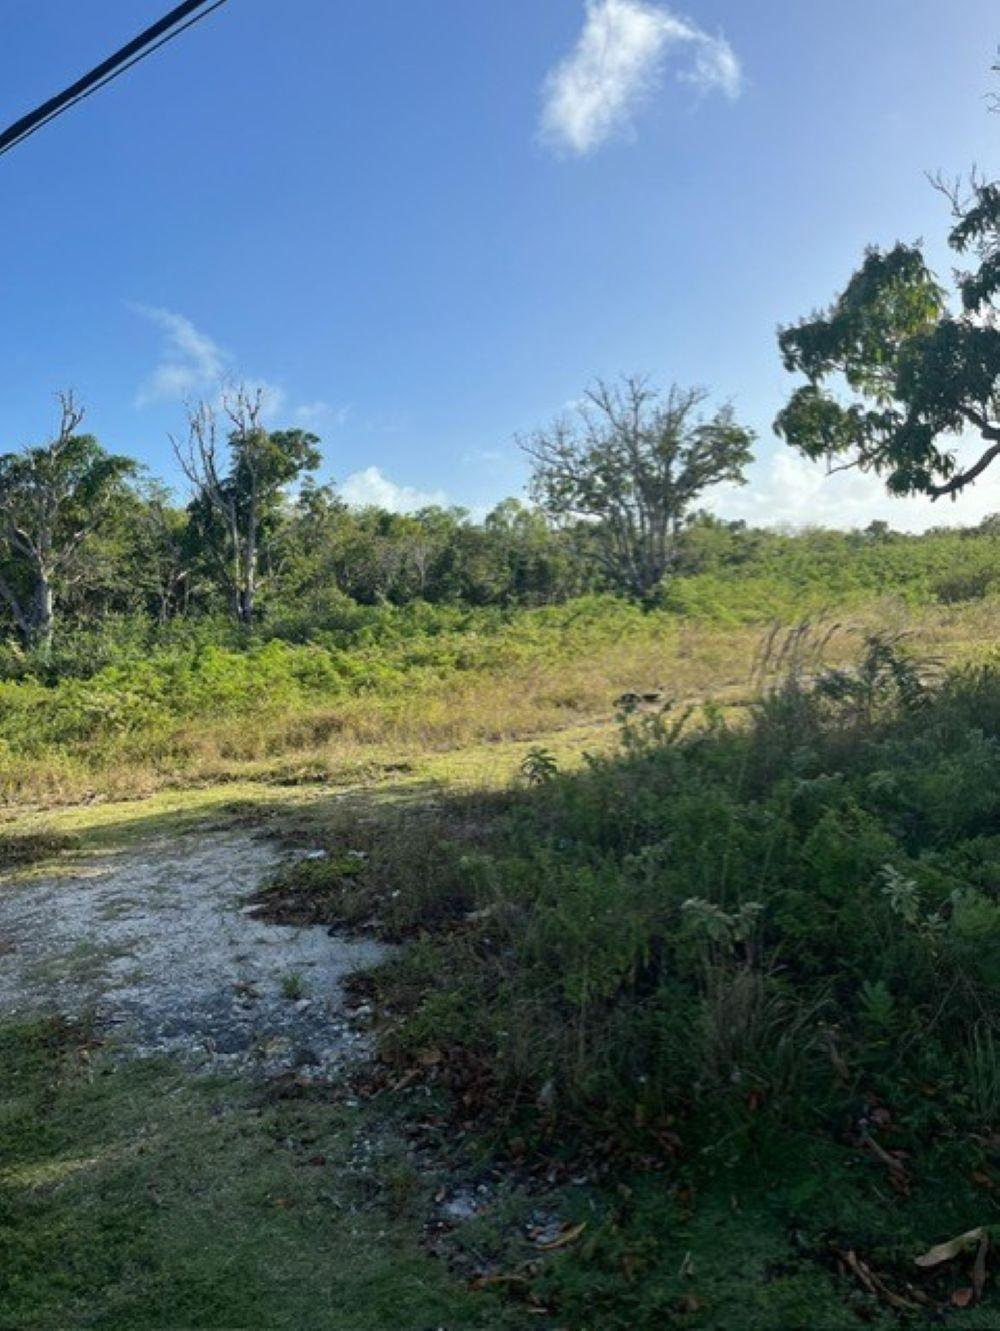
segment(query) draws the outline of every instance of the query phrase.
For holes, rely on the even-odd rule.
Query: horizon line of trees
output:
[[[49,442],[0,455],[0,637],[15,633],[25,648],[47,652],[60,617],[139,609],[160,621],[222,606],[246,630],[283,603],[306,604],[333,591],[358,601],[457,600],[471,604],[542,603],[604,587],[648,602],[683,565],[686,532],[694,522],[712,525],[698,503],[714,486],[744,484],[755,438],[726,403],[706,415],[707,391],[674,385],[664,393],[639,376],[589,387],[575,414],[516,442],[532,462],[531,507],[509,498],[476,524],[460,509],[428,508],[412,516],[348,508],[332,486],[316,482],[320,439],[303,429],[270,430],[263,424],[261,394],[240,386],[190,410],[186,438],[171,441],[191,497],[178,506],[165,486],[145,479],[135,460],[107,452],[92,435],[80,432],[85,412],[71,392],[59,394],[59,426]],[[889,494],[955,498],[1000,465],[1000,183],[974,171],[966,184],[934,181],[951,206],[950,247],[970,267],[954,272],[951,291],[929,267],[921,243],[867,248],[859,268],[829,306],[778,330],[778,345],[785,369],[804,378],[773,422],[776,435],[806,457],[883,478]],[[976,437],[978,455],[968,462],[959,450]],[[892,536],[885,524],[872,523],[871,540]]]
[[[178,504],[164,484],[147,478],[135,460],[106,451],[92,435],[81,432],[85,412],[72,393],[59,394],[59,426],[50,441],[0,456],[0,635],[14,633],[24,648],[46,652],[61,615],[79,621],[116,612],[143,612],[161,623],[196,612],[225,612],[247,630],[277,608],[315,603],[333,591],[363,604],[421,599],[482,604],[546,604],[601,587],[645,599],[655,592],[676,561],[679,535],[703,492],[722,481],[742,482],[753,436],[737,424],[729,405],[704,418],[705,390],[672,387],[665,395],[635,376],[589,389],[574,422],[563,420],[519,443],[533,461],[532,504],[506,498],[478,523],[460,508],[427,507],[414,515],[348,507],[333,486],[314,479],[321,460],[319,437],[305,430],[266,428],[260,393],[240,386],[189,410],[186,435],[170,442],[190,492],[187,504]]]

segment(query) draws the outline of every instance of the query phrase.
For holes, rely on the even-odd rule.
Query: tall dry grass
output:
[[[906,634],[913,649],[958,665],[988,656],[997,641],[1000,620],[995,602],[914,609],[883,599],[846,618],[820,617],[791,634],[777,625],[725,627],[658,615],[637,622],[616,638],[595,634],[590,642],[554,640],[532,656],[492,667],[455,671],[442,678],[415,677],[413,685],[268,708],[258,703],[250,715],[234,711],[177,721],[164,729],[75,742],[29,756],[0,754],[0,800],[9,805],[70,803],[93,797],[141,797],[167,785],[244,780],[350,782],[399,761],[481,745],[552,736],[572,728],[612,721],[617,697],[629,691],[655,691],[682,704],[712,699],[724,707],[742,707],[787,669],[791,642],[814,657],[812,665],[838,666],[855,655],[861,636],[873,630]]]

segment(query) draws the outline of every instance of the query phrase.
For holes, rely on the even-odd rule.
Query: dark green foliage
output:
[[[920,246],[899,244],[887,251],[869,249],[859,270],[828,309],[779,332],[779,344],[786,368],[807,378],[776,419],[775,430],[810,459],[827,459],[833,467],[856,467],[885,477],[888,490],[897,494],[957,495],[984,472],[1000,452],[1000,331],[994,325],[994,300],[1000,285],[1000,187],[974,177],[969,199],[950,195],[956,219],[949,241],[956,252],[976,254],[980,267],[957,277],[962,311],[951,312],[945,291],[927,266]],[[961,464],[955,454],[963,433],[975,432],[987,446],[972,465]],[[830,392],[830,381],[842,381],[858,396],[845,404]]]
[[[25,646],[47,651],[52,641],[57,606],[74,585],[87,578],[94,538],[109,522],[128,495],[124,482],[136,469],[131,460],[106,453],[93,436],[77,433],[84,414],[70,394],[61,396],[61,419],[58,434],[50,443],[0,455],[0,601]]]
[[[596,759],[579,775],[552,774],[489,810],[454,801],[437,814],[410,813],[350,835],[369,852],[334,918],[377,920],[396,937],[419,930],[423,941],[376,973],[390,1021],[381,1042],[390,1062],[442,1060],[465,1105],[479,1104],[490,1133],[548,1154],[609,1152],[620,1180],[637,1161],[662,1172],[662,1182],[625,1204],[601,1200],[607,1224],[542,1282],[575,1327],[653,1327],[691,1291],[701,1294],[702,1326],[734,1326],[744,1299],[747,1326],[769,1326],[768,1316],[797,1316],[789,1325],[848,1326],[852,1301],[880,1326],[885,1309],[836,1275],[835,1248],[859,1250],[899,1282],[914,1278],[913,1258],[924,1246],[996,1217],[987,1184],[998,1161],[993,1133],[1000,1104],[995,1058],[1000,1023],[1000,676],[993,668],[959,672],[942,681],[890,639],[872,639],[854,670],[786,685],[761,701],[749,726],[733,728],[712,713],[707,728],[685,729],[669,713],[626,717],[623,755]],[[944,1302],[969,1273],[938,1274],[929,1296]],[[703,1279],[679,1276],[685,1252],[700,1246],[694,1264]],[[695,1220],[683,1221],[686,1193],[705,1197]],[[885,1155],[900,1151],[900,1178],[888,1178]],[[723,1254],[710,1236],[724,1231],[732,1235]],[[969,1324],[989,1327],[993,1303]],[[808,1320],[810,1305],[829,1320]]]

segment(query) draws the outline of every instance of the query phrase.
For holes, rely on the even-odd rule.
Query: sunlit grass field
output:
[[[766,618],[745,624],[693,618],[669,609],[644,611],[607,597],[480,620],[472,613],[459,625],[403,625],[387,640],[296,644],[270,639],[238,649],[204,645],[166,648],[106,666],[87,678],[67,678],[52,684],[33,678],[0,682],[0,799],[9,806],[67,804],[88,798],[137,798],[169,786],[240,781],[355,784],[407,769],[421,770],[432,757],[528,740],[582,747],[580,731],[591,745],[612,719],[621,694],[654,692],[678,704],[713,700],[729,708],[746,704],[780,661],[772,649],[793,624],[810,626],[803,639],[827,667],[850,658],[866,633],[905,634],[910,651],[952,665],[987,659],[997,643],[1000,601],[988,598],[954,605],[918,604],[881,596],[790,618],[779,632]]]

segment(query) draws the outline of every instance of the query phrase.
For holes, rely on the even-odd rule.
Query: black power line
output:
[[[0,157],[57,117],[114,80],[141,61],[219,8],[227,0],[185,0],[167,14],[71,85],[16,121],[0,134]]]

